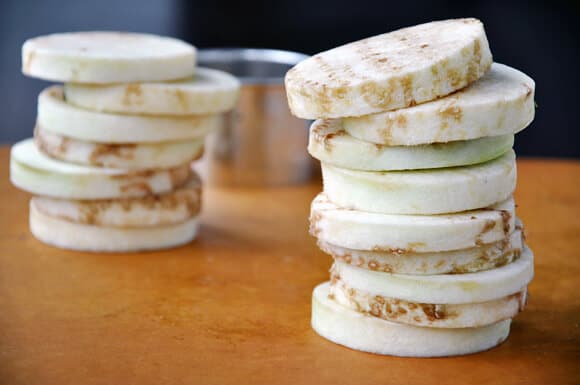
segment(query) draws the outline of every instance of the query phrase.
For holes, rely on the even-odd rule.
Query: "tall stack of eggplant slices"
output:
[[[286,74],[286,90],[291,111],[298,117],[317,120],[311,125],[309,152],[321,162],[325,190],[312,201],[310,229],[320,248],[334,258],[329,281],[314,288],[312,303],[312,326],[320,335],[336,343],[358,350],[400,356],[442,356],[467,354],[495,347],[508,337],[511,320],[525,307],[527,287],[533,276],[533,254],[525,245],[512,194],[516,185],[516,161],[512,147],[515,134],[530,124],[534,116],[534,81],[511,67],[493,62],[482,22],[475,19],[459,19],[428,23],[361,40],[316,55],[298,64]]]
[[[144,34],[109,32],[79,32],[43,36],[26,41],[22,47],[23,74],[45,80],[63,82],[64,86],[51,86],[40,93],[34,139],[28,139],[14,145],[11,152],[11,179],[14,185],[35,195],[30,202],[30,228],[33,235],[41,241],[61,248],[105,252],[121,252],[172,247],[189,242],[196,236],[201,199],[200,179],[191,168],[191,162],[202,155],[205,136],[220,125],[220,114],[233,108],[239,92],[239,82],[229,74],[196,67],[196,48],[176,39]]]

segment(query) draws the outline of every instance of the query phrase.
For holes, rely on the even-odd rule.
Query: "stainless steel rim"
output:
[[[289,66],[293,66],[299,62],[308,58],[309,56],[301,53],[290,51],[271,49],[239,48],[210,48],[208,49],[199,49],[197,55],[200,66],[204,66],[204,63],[219,62],[224,63],[237,62],[266,62],[278,64],[284,64]],[[259,84],[282,83],[285,75],[259,77],[255,76],[241,76],[234,74],[245,84]]]

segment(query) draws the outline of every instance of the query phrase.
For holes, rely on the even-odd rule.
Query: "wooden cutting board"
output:
[[[309,203],[320,189],[320,182],[298,187],[262,189],[205,189],[203,226],[196,242],[170,251],[123,255],[103,255],[65,251],[42,245],[29,234],[27,224],[27,194],[14,189],[8,182],[8,148],[0,149],[0,384],[267,384],[271,385],[292,384],[570,384],[580,382],[580,162],[544,160],[519,160],[518,211],[526,226],[528,241],[536,255],[536,276],[530,288],[529,308],[515,320],[509,340],[491,351],[459,358],[417,359],[378,356],[350,350],[321,339],[309,326],[311,289],[318,283],[327,279],[331,259],[318,250],[307,232]]]

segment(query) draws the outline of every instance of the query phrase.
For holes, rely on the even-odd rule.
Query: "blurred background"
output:
[[[351,41],[426,21],[458,17],[477,17],[484,22],[495,60],[515,67],[529,74],[536,82],[537,115],[534,123],[517,137],[516,146],[519,156],[580,157],[580,129],[573,111],[579,111],[578,94],[580,87],[580,0],[527,1],[491,0],[469,1],[439,1],[417,0],[410,1],[330,0],[278,0],[274,1],[202,0],[103,0],[96,1],[74,0],[0,0],[0,84],[3,90],[0,105],[1,126],[0,143],[8,143],[31,136],[35,118],[37,94],[47,83],[24,77],[20,72],[20,47],[27,38],[49,33],[80,30],[119,30],[154,33],[182,38],[199,47],[232,47],[236,46],[285,49],[312,54]]]

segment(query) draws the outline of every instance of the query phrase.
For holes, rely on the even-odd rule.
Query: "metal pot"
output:
[[[308,122],[291,116],[287,103],[283,81],[285,73],[293,66],[308,56],[299,53],[267,49],[222,48],[218,49],[203,49],[198,52],[198,65],[225,71],[235,75],[242,83],[239,102],[235,110],[225,115],[224,123],[220,130],[210,135],[206,144],[206,153],[201,163],[200,171],[206,182],[211,185],[228,186],[262,186],[300,183],[309,180],[313,173],[313,164],[306,150],[308,138]]]

